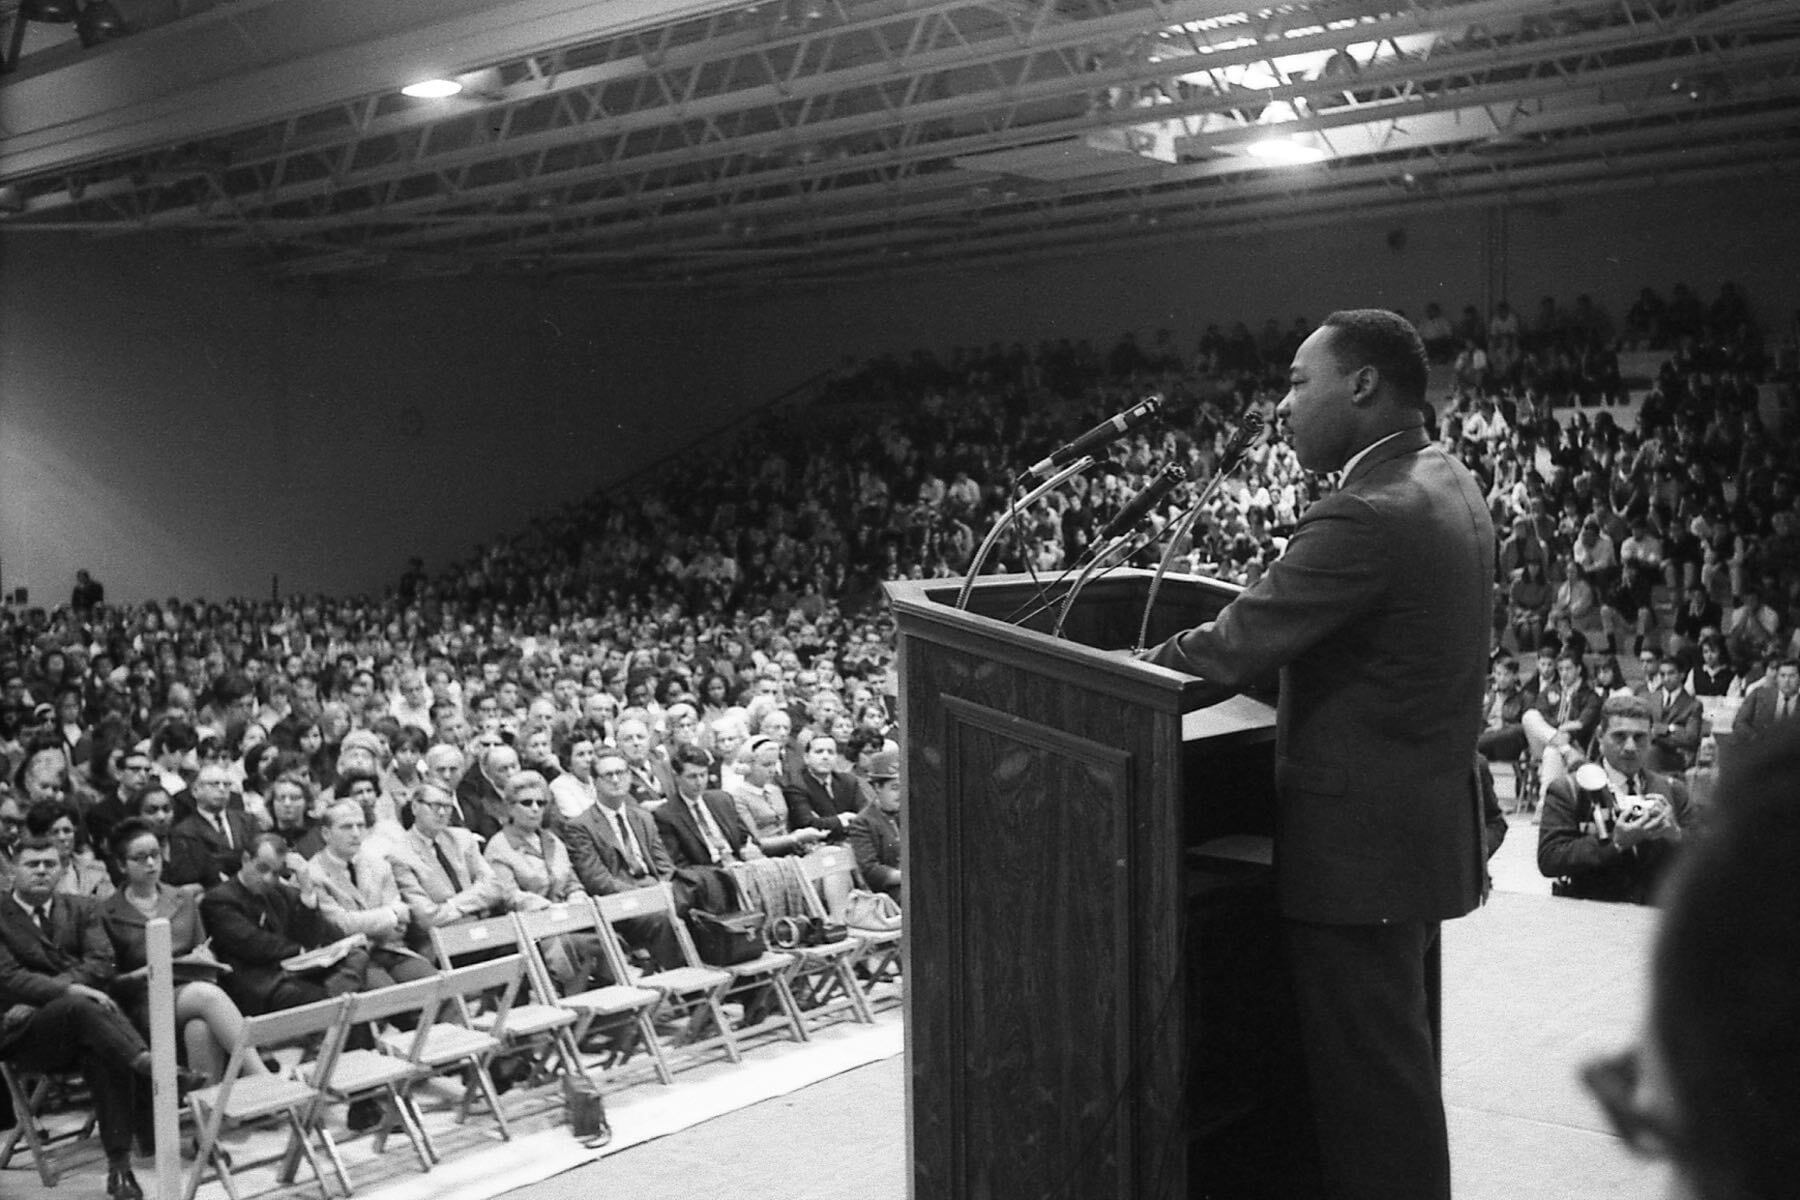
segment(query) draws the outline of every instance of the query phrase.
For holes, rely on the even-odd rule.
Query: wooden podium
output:
[[[1195,711],[1196,680],[1130,658],[1151,576],[1122,569],[1088,586],[1058,640],[1049,636],[1053,613],[1019,618],[1037,606],[1037,584],[1022,575],[979,579],[967,611],[956,610],[957,580],[888,583],[898,627],[902,723],[906,734],[905,901],[910,1196],[917,1200],[1170,1200],[1190,1195],[1192,1116],[1211,1084],[1190,1067],[1195,1017],[1192,847],[1226,835],[1270,833],[1274,712],[1268,701],[1244,696]],[[1211,618],[1237,591],[1230,584],[1170,575],[1162,585],[1149,643]]]

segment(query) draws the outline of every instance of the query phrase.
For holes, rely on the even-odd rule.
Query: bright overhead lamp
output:
[[[1261,160],[1282,165],[1295,165],[1315,163],[1323,160],[1328,156],[1324,150],[1284,137],[1271,137],[1252,142],[1246,148],[1248,154]]]
[[[409,97],[425,99],[441,99],[457,95],[463,91],[463,85],[454,79],[435,78],[420,81],[404,86],[401,90],[402,94]]]

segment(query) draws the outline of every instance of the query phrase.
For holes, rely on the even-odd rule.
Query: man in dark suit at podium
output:
[[[1383,310],[1355,310],[1331,314],[1296,352],[1278,416],[1303,468],[1341,472],[1341,484],[1303,514],[1285,551],[1264,576],[1210,621],[1146,652],[1151,661],[1204,678],[1209,704],[1281,671],[1276,751],[1276,883],[1327,1192],[1331,1200],[1430,1200],[1449,1197],[1449,1158],[1433,1026],[1439,923],[1474,909],[1483,893],[1482,817],[1475,764],[1492,612],[1494,534],[1481,491],[1468,470],[1430,441],[1424,348],[1409,322]]]

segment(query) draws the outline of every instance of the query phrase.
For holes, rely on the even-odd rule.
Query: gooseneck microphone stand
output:
[[[1248,411],[1227,446],[1218,470],[1208,482],[1199,499],[1179,520],[1171,531],[1162,557],[1150,583],[1134,653],[1141,653],[1146,645],[1151,618],[1162,581],[1177,550],[1197,519],[1224,481],[1241,463],[1249,446],[1262,432],[1264,423],[1259,413]]]
[[[1094,465],[1092,456],[1083,456],[1065,466],[1020,499],[1007,506],[985,536],[972,559],[958,595],[956,606],[960,611],[966,609],[974,582],[998,541],[1017,519],[1021,512],[1028,509],[1037,500],[1074,476]]]

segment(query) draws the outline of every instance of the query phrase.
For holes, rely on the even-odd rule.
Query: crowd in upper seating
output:
[[[365,739],[376,798],[365,823],[399,828],[439,746],[458,751],[440,781],[462,787],[501,743],[554,787],[575,735],[625,753],[658,799],[670,796],[676,752],[690,745],[709,757],[709,784],[742,779],[756,737],[772,739],[771,787],[798,783],[820,734],[833,748],[819,776],[856,778],[859,764],[897,738],[892,627],[880,601],[883,580],[957,575],[1013,495],[1020,470],[1095,421],[1155,391],[1166,398],[1168,420],[1109,446],[1098,465],[1024,511],[989,568],[1059,573],[1089,554],[1098,529],[1164,464],[1182,463],[1193,477],[1148,518],[1162,529],[1213,477],[1223,444],[1248,411],[1272,417],[1291,353],[1310,321],[1208,327],[1190,351],[1165,329],[1143,343],[1128,334],[1105,352],[1073,340],[884,357],[839,375],[820,402],[772,413],[724,438],[542,518],[434,576],[415,560],[385,597],[107,605],[102,584],[83,573],[67,607],[0,616],[0,751],[9,757],[9,813],[71,791],[73,838],[98,851],[106,827],[161,797],[185,820],[196,772],[209,761],[230,771],[232,808],[305,839],[324,799],[350,777],[344,756]],[[1484,322],[1471,306],[1456,323],[1428,304],[1421,335],[1456,379],[1438,434],[1482,479],[1501,533],[1495,645],[1527,654],[1546,643],[1588,651],[1671,650],[1700,686],[1718,686],[1708,662],[1747,677],[1800,650],[1800,530],[1792,456],[1763,433],[1756,403],[1766,357],[1742,296],[1728,283],[1709,305],[1681,284],[1667,302],[1646,288],[1619,325],[1585,295],[1566,309],[1546,298],[1529,321],[1500,303]],[[1281,550],[1286,532],[1329,481],[1307,475],[1281,440],[1262,440],[1213,497],[1176,566],[1248,584]],[[1634,422],[1621,426],[1620,346],[1667,354]],[[303,816],[278,820],[279,779],[303,788]],[[80,890],[100,892],[118,872],[70,867]],[[1681,597],[1672,616],[1652,603],[1659,584]],[[798,809],[750,800],[748,817]]]

